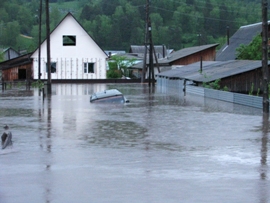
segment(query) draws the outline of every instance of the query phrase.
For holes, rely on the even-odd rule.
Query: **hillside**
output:
[[[179,49],[185,47],[201,44],[218,43],[223,43],[225,40],[227,25],[230,29],[230,33],[234,33],[240,26],[260,22],[261,20],[261,1],[247,0],[227,0],[226,3],[222,0],[151,0],[150,10],[150,14],[152,25],[153,40],[154,44],[164,44],[170,48]],[[145,0],[116,0],[112,1],[102,0],[78,0],[74,1],[54,0],[50,0],[50,17],[51,29],[53,29],[68,12],[72,13],[95,40],[103,49],[128,50],[131,44],[144,44],[145,18]],[[0,5],[0,47],[7,47],[11,46],[17,49],[26,49],[30,51],[34,50],[38,43],[38,21],[39,0],[1,0]],[[45,38],[45,15],[43,11],[42,20],[43,24],[42,31],[42,37]],[[31,42],[21,40],[20,34],[32,37]]]

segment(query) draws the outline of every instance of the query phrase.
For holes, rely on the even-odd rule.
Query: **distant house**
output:
[[[51,76],[52,80],[55,79],[106,79],[106,60],[108,56],[106,54],[97,44],[91,37],[87,32],[74,17],[71,13],[68,13],[55,29],[51,32],[50,36],[51,58]],[[47,52],[46,39],[41,45],[41,68],[40,66],[41,79],[47,79],[48,75],[47,66]],[[33,78],[38,80],[38,48],[32,55],[31,57],[33,60]]]
[[[135,54],[139,57],[143,58],[145,53],[145,46],[139,45],[131,45],[129,51],[130,54]],[[165,45],[154,45],[154,50],[157,58],[163,58],[167,56],[169,54],[167,49]],[[147,48],[149,51],[149,46]]]
[[[1,50],[0,51],[3,55],[5,61],[8,60],[18,57],[20,55],[19,52],[18,52],[14,49],[11,47]]]
[[[229,39],[226,44],[223,45],[218,51],[216,55],[216,60],[218,61],[222,61],[233,60],[237,59],[237,53],[236,49],[240,47],[241,44],[246,45],[250,44],[255,37],[262,32],[262,23],[257,23],[255,24],[248,25],[244,26],[241,26]]]
[[[159,68],[160,69],[156,68],[155,69],[154,71],[156,75],[159,71],[161,72],[166,71],[171,69],[175,66],[181,66],[191,64],[197,62],[201,60],[215,61],[216,55],[216,47],[220,44],[211,44],[209,45],[205,45],[186,48],[176,51],[175,51],[163,58],[158,59],[158,64],[154,59],[154,66]],[[143,69],[143,62],[140,63],[136,64],[133,67],[131,67],[139,72]]]
[[[187,65],[201,60],[208,61],[215,61],[216,59],[216,49],[219,44],[211,44],[209,45],[205,45],[197,46],[186,48],[176,51],[164,58],[158,60],[158,63],[162,66],[168,66]]]
[[[122,50],[105,50],[105,52],[108,56],[109,58],[114,55],[122,54],[126,54],[126,51]]]
[[[170,80],[185,80],[190,81],[197,86],[201,86],[205,83],[210,83],[220,79],[219,83],[222,88],[226,86],[229,90],[233,92],[246,93],[252,89],[252,85],[255,92],[263,89],[262,84],[262,65],[261,61],[241,60],[231,60],[229,61],[206,61],[194,63],[186,66],[178,67],[178,68],[157,74],[156,77],[163,78]]]

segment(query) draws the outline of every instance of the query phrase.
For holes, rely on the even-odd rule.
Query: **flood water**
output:
[[[172,90],[166,91],[155,88],[149,88],[147,84],[52,84],[53,91],[52,96],[42,97],[37,89],[29,91],[12,89],[0,93],[0,126],[9,125],[13,135],[13,146],[0,151],[0,203],[27,203],[31,202],[40,203],[87,203],[91,202],[100,203],[177,203],[181,202],[190,203],[198,202],[217,203],[263,203],[270,202],[270,190],[268,160],[269,153],[268,130],[268,119],[263,119],[261,109],[255,109],[189,95],[180,95]],[[93,92],[117,87],[131,102],[123,105],[93,104],[88,101]]]

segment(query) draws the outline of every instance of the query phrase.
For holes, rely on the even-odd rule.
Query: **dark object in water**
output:
[[[10,132],[4,132],[1,137],[2,143],[2,149],[4,149],[8,146],[11,146],[12,144],[12,133]],[[6,130],[10,129],[9,128],[7,125],[3,128]]]
[[[127,103],[129,102],[119,90],[115,89],[111,89],[109,90],[105,90],[101,92],[97,92],[91,95],[90,98],[90,102],[93,103],[93,102],[98,103]]]

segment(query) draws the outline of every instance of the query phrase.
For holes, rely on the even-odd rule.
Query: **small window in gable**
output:
[[[63,35],[63,46],[76,46],[76,36],[70,35]]]
[[[84,73],[94,73],[94,63],[84,63]]]

